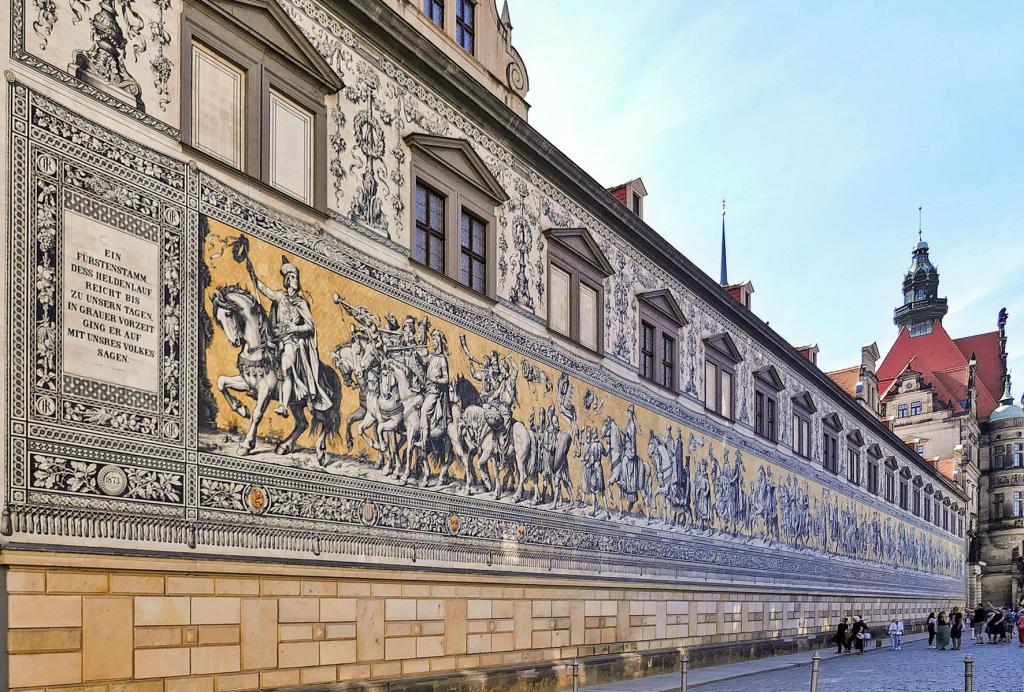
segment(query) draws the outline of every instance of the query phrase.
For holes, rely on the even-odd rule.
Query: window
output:
[[[910,415],[913,416],[920,415],[922,411],[922,401],[913,401],[910,406]]]
[[[994,453],[992,463],[992,467],[995,469],[999,469],[1003,468],[1005,463],[1004,446],[1002,445],[996,445],[994,448]]]
[[[923,456],[925,449],[924,445],[920,444],[919,444],[915,446],[915,452]]]
[[[895,472],[891,469],[886,469],[885,479],[884,498],[890,502],[895,503],[896,499],[896,487]]]
[[[912,498],[913,504],[912,509],[914,516],[921,516],[921,489],[916,484],[913,488],[913,494]]]
[[[507,196],[470,145],[464,140],[420,133],[407,135],[405,141],[412,153],[412,179],[410,258],[415,264],[425,267],[480,296],[493,299],[497,288],[494,273],[496,246],[494,235],[496,207],[506,200]]]
[[[870,450],[866,471],[867,490],[875,495],[879,494],[879,467],[880,451],[877,455],[873,450]]]
[[[909,496],[910,492],[909,479],[901,476],[899,483],[899,505],[901,509],[908,510],[910,505],[909,502]]]
[[[655,330],[653,326],[645,322],[641,322],[641,352],[640,356],[641,374],[645,379],[654,380],[655,348]]]
[[[437,26],[443,29],[444,23],[444,0],[423,0],[423,10],[425,15]]]
[[[593,352],[603,353],[603,318],[604,296],[603,281],[614,272],[596,243],[585,229],[549,229],[543,232],[548,240],[548,325],[551,330],[576,342]]]
[[[704,338],[705,352],[705,394],[704,398],[705,408],[732,421],[734,413],[735,389],[735,366],[740,362],[741,358],[733,340],[727,333],[721,333]]]
[[[834,473],[838,473],[838,436],[826,430],[823,434],[822,462],[825,469]]]
[[[1024,494],[1020,491],[1014,491],[1013,496],[1013,518],[1020,518],[1024,517]]]
[[[344,85],[332,68],[300,33],[282,25],[276,14],[256,3],[244,20],[236,16],[223,0],[207,0],[202,3],[186,3],[183,10],[181,53],[181,141],[186,147],[230,167],[291,198],[326,213],[327,146],[317,146],[327,141],[325,94],[337,93]]]
[[[810,416],[815,410],[809,394],[804,393],[793,398],[792,427],[792,448],[795,453],[805,458],[810,458],[811,454],[811,423]]]
[[[848,481],[855,484],[859,484],[861,475],[860,466],[861,459],[859,450],[849,445],[847,449],[848,454],[847,473],[847,477]]]
[[[486,294],[487,279],[486,234],[486,223],[471,213],[463,209],[460,225],[460,255],[459,282],[480,294]]]
[[[933,329],[933,324],[930,322],[926,322],[922,323],[915,323],[910,326],[909,333],[911,337],[924,335],[932,333]]]
[[[633,213],[639,216],[641,213],[641,196],[637,192],[633,192],[632,195],[631,206]]]
[[[925,292],[922,288],[917,291],[916,298],[918,300],[924,300],[925,298]]]
[[[1001,493],[996,493],[993,498],[993,517],[996,519],[1003,519],[1003,509],[1004,495]]]
[[[949,511],[948,507],[943,507],[943,517],[942,528],[947,531],[949,530]]]
[[[907,417],[907,404],[898,404],[898,410],[897,417],[902,418]]]
[[[923,517],[925,521],[930,522],[932,518],[932,499],[930,496],[926,495],[924,499],[924,506]]]
[[[445,273],[445,197],[418,180],[416,186],[416,223],[413,242],[413,258],[437,272]]]
[[[687,321],[669,290],[658,290],[637,294],[638,310],[641,327],[640,332],[640,355],[639,372],[642,378],[674,392],[678,392],[678,366],[677,339],[680,329]]]
[[[784,388],[784,384],[777,370],[771,365],[754,372],[754,430],[757,435],[773,442],[778,442],[778,392]]]
[[[475,4],[470,0],[456,0],[456,42],[468,53],[472,55],[475,51]]]

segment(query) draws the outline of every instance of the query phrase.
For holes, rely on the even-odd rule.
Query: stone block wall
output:
[[[520,665],[544,669],[574,657],[639,656],[682,646],[726,647],[767,640],[789,643],[831,630],[841,616],[861,614],[877,626],[898,613],[909,623],[955,603],[836,595],[703,590],[688,586],[628,584],[596,580],[549,579],[254,564],[169,559],[6,552],[7,646],[11,690],[73,689],[103,692],[206,690],[221,692],[374,680],[403,680]],[[547,678],[552,689],[558,675]]]

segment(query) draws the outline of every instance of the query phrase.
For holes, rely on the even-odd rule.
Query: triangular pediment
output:
[[[909,479],[912,477],[912,473],[908,466],[903,466],[900,470],[900,475],[902,478]]]
[[[898,462],[894,456],[888,456],[885,460],[885,466],[890,469],[894,470],[898,468]]]
[[[422,133],[414,133],[405,137],[405,142],[417,152],[461,178],[490,199],[496,206],[502,204],[510,198],[480,157],[466,140]]]
[[[289,17],[277,2],[270,0],[193,0],[197,5],[208,9],[252,39],[260,43],[284,63],[299,70],[320,86],[324,93],[336,93],[345,87],[343,81]]]
[[[754,376],[761,382],[776,392],[781,391],[784,387],[784,383],[778,371],[773,365],[770,365],[759,369],[754,372]]]
[[[930,495],[934,492],[934,488],[931,483],[927,483],[924,485],[923,492],[926,494]]]
[[[918,475],[919,476],[914,476],[913,481],[912,481],[914,486],[917,487],[922,487],[924,483],[922,477]]]
[[[815,413],[817,409],[809,392],[805,391],[798,394],[792,398],[794,403],[805,409],[811,413]]]
[[[862,434],[859,429],[853,429],[847,436],[848,442],[859,448],[864,445],[864,439]]]
[[[742,360],[742,356],[733,339],[728,333],[722,332],[705,338],[704,341],[705,346],[711,349],[734,364],[738,363]]]
[[[882,451],[880,447],[877,443],[874,443],[869,446],[867,450],[868,454],[877,459],[882,457]]]
[[[637,294],[637,299],[646,305],[654,309],[679,327],[685,326],[688,322],[680,307],[668,289],[661,289]]]
[[[822,419],[823,424],[838,432],[842,430],[842,422],[838,414],[833,412],[823,416]]]
[[[612,275],[614,271],[601,249],[588,231],[583,228],[558,228],[545,230],[544,234],[549,240],[583,261],[601,276],[605,278]]]

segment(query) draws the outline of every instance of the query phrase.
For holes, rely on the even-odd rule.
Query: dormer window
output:
[[[456,41],[465,51],[471,55],[475,54],[475,3],[471,0],[456,0],[456,24],[455,29],[456,37]]]
[[[425,15],[437,26],[443,29],[444,25],[444,0],[423,0],[423,10]]]
[[[580,344],[589,350],[601,354],[603,350],[603,315],[604,297],[603,280],[613,273],[613,269],[599,247],[586,230],[578,229],[548,229],[544,233],[548,241],[548,326],[551,330]]]
[[[635,190],[632,194],[631,208],[634,214],[641,217],[641,197]]]

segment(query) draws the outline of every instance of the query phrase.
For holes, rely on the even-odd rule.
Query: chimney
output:
[[[644,199],[648,194],[644,185],[640,177],[614,187],[607,189],[617,200],[642,219],[643,213]]]
[[[753,283],[747,280],[747,282],[728,285],[723,287],[729,294],[746,308],[751,310],[751,297],[754,291]]]
[[[819,349],[816,343],[798,347],[796,349],[802,356],[813,364],[817,366],[817,357]]]

